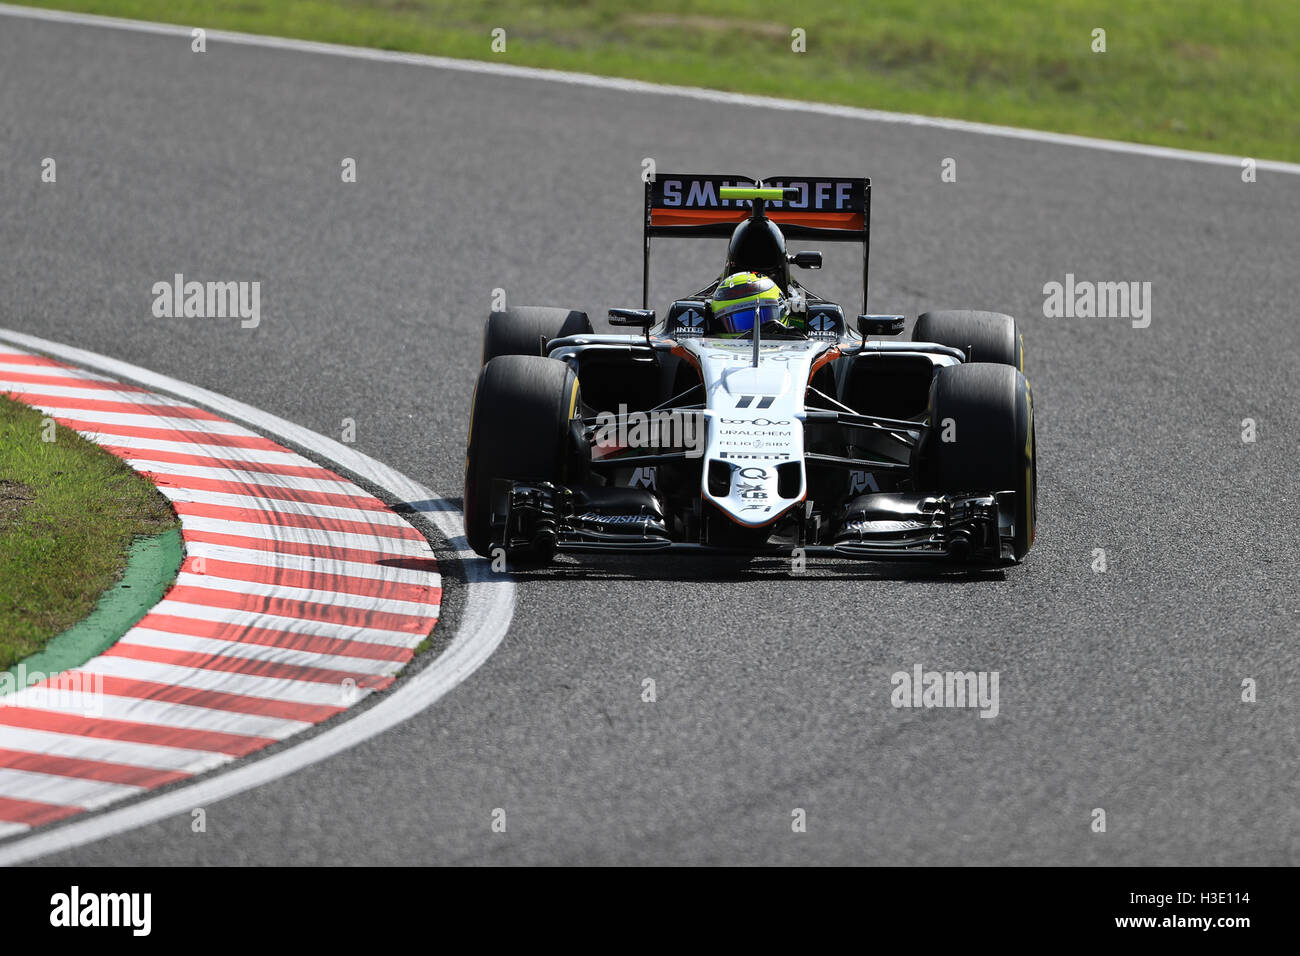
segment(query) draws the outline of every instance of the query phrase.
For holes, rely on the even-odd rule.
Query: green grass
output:
[[[130,547],[136,536],[155,535],[178,525],[173,511],[154,486],[112,455],[68,429],[56,426],[53,443],[42,440],[48,432],[42,413],[0,395],[0,671],[41,649],[48,640],[88,615],[101,594],[121,575]]]
[[[482,0],[238,0],[38,0],[34,5],[374,47],[565,69],[1021,126],[1262,158],[1300,161],[1300,4],[1293,0],[1255,0],[1249,4],[1206,0],[1001,0],[991,4],[966,0],[842,0],[796,5],[776,0],[652,0],[631,6],[612,0]],[[806,30],[807,53],[790,52],[793,27]],[[506,30],[507,50],[493,54],[490,33],[496,27]],[[1107,53],[1092,53],[1092,29],[1106,29]]]

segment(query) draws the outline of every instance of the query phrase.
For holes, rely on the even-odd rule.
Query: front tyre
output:
[[[968,356],[969,362],[1006,364],[1024,372],[1024,356],[1023,341],[1013,317],[1001,313],[972,310],[947,310],[921,313],[913,329],[912,342],[931,342],[959,349]]]
[[[932,383],[929,414],[930,426],[916,456],[915,482],[918,492],[940,494],[1016,492],[1016,513],[1014,521],[1014,558],[1019,563],[1033,544],[1036,525],[1036,446],[1031,393],[1025,377],[1012,366],[992,363],[972,363],[939,368]]]
[[[493,502],[493,480],[498,479],[547,481],[562,483],[581,477],[582,461],[572,437],[571,421],[582,412],[578,378],[567,364],[541,356],[507,355],[491,359],[481,370],[473,396],[466,459],[464,494],[464,528],[471,549],[487,558],[491,548],[491,519],[495,504],[499,510],[505,502]],[[520,551],[512,557],[527,558],[531,555]]]
[[[585,312],[560,308],[523,306],[492,312],[485,327],[481,361],[484,366],[494,358],[505,355],[544,355],[544,344],[551,339],[583,333],[591,334],[593,330],[590,320]]]

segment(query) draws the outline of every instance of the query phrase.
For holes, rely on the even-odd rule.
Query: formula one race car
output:
[[[869,314],[866,303],[871,182],[864,178],[766,178],[661,174],[645,186],[644,273],[641,309],[610,308],[610,324],[641,330],[633,334],[595,334],[585,312],[524,306],[491,313],[485,329],[481,368],[472,403],[464,489],[465,530],[475,552],[520,561],[547,561],[557,552],[707,550],[885,559],[926,558],[990,564],[1020,562],[1033,544],[1036,515],[1035,437],[1030,389],[1023,375],[1023,343],[1013,317],[986,311],[930,311],[919,316],[909,343],[869,338],[902,333],[904,316]],[[650,241],[654,236],[730,238],[722,275],[699,292],[673,302],[661,320],[648,308]],[[816,295],[791,277],[791,267],[819,269],[821,252],[787,253],[787,238],[859,241],[863,248],[863,309],[850,329],[841,307]]]

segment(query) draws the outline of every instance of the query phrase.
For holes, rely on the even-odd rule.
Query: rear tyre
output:
[[[524,355],[541,356],[546,341],[563,336],[593,332],[587,313],[559,308],[526,306],[491,312],[485,328],[481,362],[485,366],[491,359],[505,355]]]
[[[927,311],[919,316],[912,333],[912,342],[932,342],[956,348],[968,354],[968,360],[975,363],[996,363],[1012,366],[1024,373],[1023,341],[1013,317],[1001,313],[972,310]]]
[[[931,391],[928,431],[917,455],[916,487],[919,492],[943,494],[1015,491],[1014,556],[1018,563],[1033,545],[1036,523],[1036,448],[1031,395],[1027,381],[1018,370],[1004,364],[972,363],[941,368],[936,372]]]
[[[493,479],[534,480],[562,483],[581,478],[582,464],[573,440],[570,424],[582,407],[577,375],[564,363],[539,356],[505,355],[490,360],[481,370],[473,397],[467,449],[463,508],[465,532],[471,549],[487,558],[491,547],[491,516],[495,505],[500,509],[505,502],[493,502]],[[525,560],[538,557],[526,551],[512,552],[510,557]]]

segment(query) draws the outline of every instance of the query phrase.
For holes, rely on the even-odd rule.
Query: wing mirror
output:
[[[803,251],[787,256],[789,262],[794,265],[800,268],[817,270],[822,268],[822,253],[819,251]]]
[[[857,316],[857,327],[864,340],[869,335],[898,335],[904,330],[905,319],[903,315],[886,315],[865,314]]]
[[[654,310],[611,308],[608,313],[610,325],[648,329],[654,325],[656,314]]]

